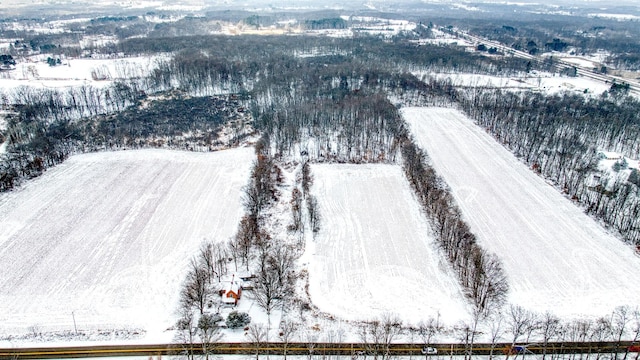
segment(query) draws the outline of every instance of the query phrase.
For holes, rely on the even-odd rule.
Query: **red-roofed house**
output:
[[[238,300],[241,298],[242,288],[239,283],[239,282],[235,280],[235,275],[223,291],[222,297],[223,303],[228,304],[237,305]]]

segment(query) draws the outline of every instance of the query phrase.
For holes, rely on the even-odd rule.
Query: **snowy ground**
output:
[[[232,236],[243,213],[239,191],[247,181],[254,153],[250,147],[211,153],[193,153],[159,150],[126,151],[97,153],[74,156],[18,190],[0,195],[0,285],[0,337],[36,331],[65,331],[74,329],[74,316],[78,330],[143,329],[148,341],[170,341],[165,330],[173,324],[179,291],[189,259],[205,238],[215,241],[226,241]]]
[[[105,59],[62,59],[62,64],[51,67],[46,62],[46,57],[32,57],[25,60],[18,61],[14,70],[1,73],[0,90],[7,90],[22,86],[42,88],[60,88],[73,86],[92,85],[97,86],[110,85],[113,80],[139,78],[147,75],[156,67],[159,60],[168,57],[164,55],[157,56]]]
[[[590,16],[588,17],[603,18],[612,19],[620,21],[636,20],[640,19],[640,17],[635,15],[627,14],[622,14],[600,13],[593,13],[588,15]]]
[[[453,37],[437,37],[435,38],[431,38],[419,39],[412,42],[422,45],[431,44],[443,46],[446,45],[455,45],[472,49],[474,48],[474,44],[464,39],[457,38]]]
[[[554,94],[566,91],[583,93],[586,91],[588,94],[599,95],[610,89],[609,85],[591,79],[580,77],[557,76],[549,73],[532,73],[525,76],[511,76],[505,77],[476,74],[455,73],[449,74],[445,73],[413,72],[417,77],[426,80],[433,78],[437,80],[449,80],[455,87],[493,87],[508,90],[514,90],[518,91],[527,90],[541,91],[550,94]]]
[[[588,68],[596,68],[602,65],[600,65],[600,64],[591,60],[585,58],[579,57],[573,57],[570,56],[566,57],[562,57],[561,59],[566,62],[569,63],[574,64],[581,67]]]
[[[442,320],[450,324],[467,317],[467,309],[459,286],[454,275],[438,254],[427,223],[399,165],[312,165],[314,180],[312,192],[319,200],[321,219],[321,229],[312,245],[309,268],[310,292],[312,302],[322,310],[346,320],[371,320],[385,313],[396,314],[407,323],[416,323],[440,312]]]
[[[604,183],[607,190],[612,190],[616,182],[626,182],[633,171],[637,171],[640,170],[640,162],[636,159],[627,158],[622,154],[616,152],[600,151],[598,155],[601,158],[598,163],[597,167],[600,173],[596,175],[593,175],[590,186],[596,186]],[[603,176],[606,180],[603,182]]]
[[[632,283],[640,273],[640,257],[634,255],[633,250],[606,232],[595,222],[554,188],[532,172],[509,152],[457,110],[436,108],[408,108],[401,110],[419,144],[428,152],[436,170],[451,187],[466,220],[484,248],[495,253],[502,259],[510,285],[509,301],[538,312],[549,311],[563,317],[604,315],[618,305],[637,305],[640,298],[640,289]]]

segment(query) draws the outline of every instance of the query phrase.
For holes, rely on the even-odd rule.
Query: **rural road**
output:
[[[201,354],[202,344],[161,344],[157,345],[131,345],[64,347],[40,348],[10,348],[0,349],[0,359],[41,359],[91,357],[139,356],[151,356],[185,354],[190,350],[195,354]],[[279,343],[219,343],[212,345],[212,354],[258,354],[282,355],[285,351],[289,355],[307,355],[311,353],[318,355],[336,355],[349,356],[356,358],[365,354],[373,356],[377,347],[379,355],[385,352],[384,343],[379,345],[358,343]],[[633,343],[626,341],[620,343],[608,342],[560,343],[547,343],[546,348],[541,344],[518,345],[517,349],[522,354],[543,354],[612,353],[625,353],[629,351]],[[506,354],[511,347],[508,343],[491,344],[487,343],[474,344],[472,354],[476,355],[501,354]],[[397,356],[421,354],[422,344],[390,344],[388,351],[389,355]],[[463,355],[469,348],[463,344],[433,344],[439,355]],[[637,345],[630,350],[639,351]]]

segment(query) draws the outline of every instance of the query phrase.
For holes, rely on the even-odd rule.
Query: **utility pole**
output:
[[[76,336],[77,334],[77,329],[75,317],[74,311],[72,311],[72,316],[74,325],[74,329]]]

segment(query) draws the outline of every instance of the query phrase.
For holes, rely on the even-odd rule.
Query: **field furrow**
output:
[[[452,324],[467,317],[466,305],[461,290],[448,266],[439,254],[427,223],[399,165],[312,165],[314,180],[312,192],[318,199],[322,218],[321,229],[314,243],[316,252],[312,255],[310,271],[310,293],[313,302],[322,310],[346,319],[372,320],[386,313],[398,314],[404,321],[414,324],[431,316],[435,318],[440,314],[443,320]]]
[[[226,241],[232,236],[243,213],[240,188],[247,183],[254,150],[246,148],[209,153],[188,153],[159,150],[146,150],[97,153],[74,156],[18,190],[0,196],[0,314],[0,335],[25,333],[31,326],[46,331],[73,330],[73,313],[79,329],[104,329],[137,328],[161,332],[172,324],[177,306],[177,297],[189,259],[205,238],[215,241]]]
[[[631,248],[607,232],[552,186],[548,184],[470,120],[457,110],[437,108],[405,108],[402,112],[420,146],[427,151],[436,170],[450,186],[465,218],[479,239],[479,244],[502,259],[510,285],[509,301],[535,311],[550,311],[560,316],[603,315],[618,305],[636,305],[640,295],[640,290],[633,282],[640,274],[640,257],[636,256]]]

